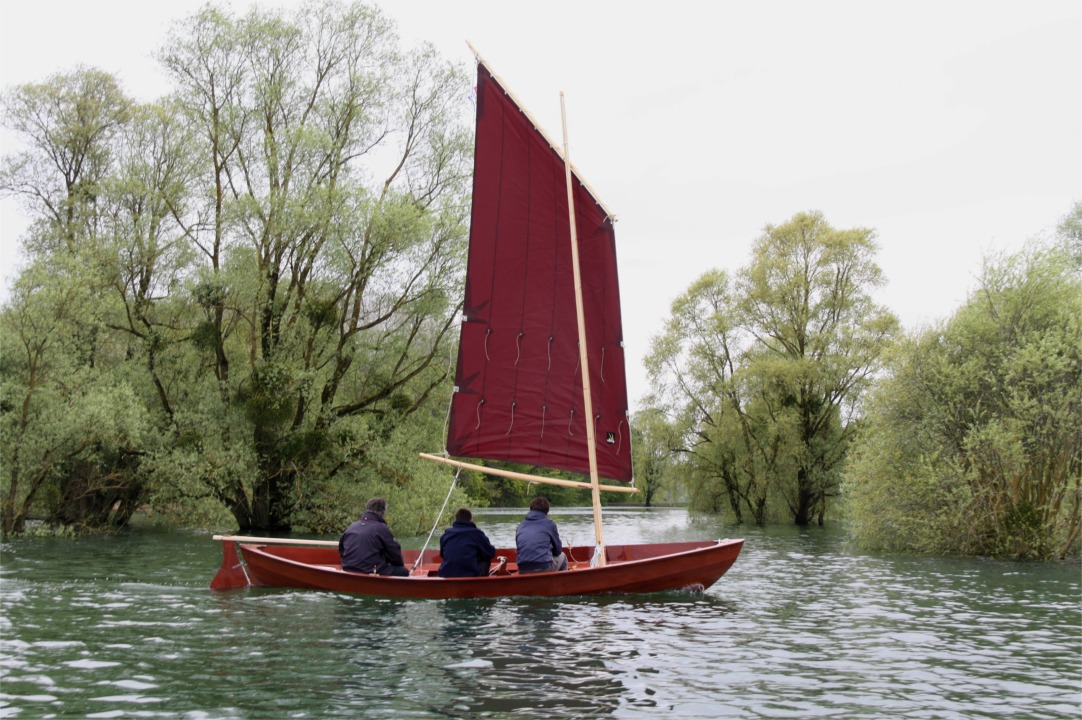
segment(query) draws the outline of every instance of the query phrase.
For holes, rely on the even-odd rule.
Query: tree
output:
[[[1082,267],[1082,203],[1076,203],[1074,207],[1061,222],[1057,229],[1058,240],[1067,254],[1068,259],[1078,267]]]
[[[754,415],[746,382],[737,371],[743,349],[753,340],[742,324],[730,278],[725,272],[708,270],[672,306],[671,316],[663,333],[656,337],[646,364],[658,392],[648,400],[648,407],[660,412],[667,420],[674,443],[673,451],[683,456],[681,468],[692,508],[714,513],[728,511],[736,522],[742,522],[747,512],[757,524],[766,521],[769,483],[765,480],[775,467],[779,456],[777,443],[758,436],[754,432],[765,429]]]
[[[0,409],[0,444],[4,449],[5,482],[0,489],[0,527],[4,535],[22,531],[36,504],[45,506],[45,518],[61,524],[96,527],[123,526],[144,497],[142,478],[132,471],[139,454],[153,445],[152,423],[130,385],[84,362],[81,331],[94,322],[83,284],[53,282],[56,265],[48,267],[39,262],[28,267],[13,286],[11,299],[0,319],[0,375],[4,388],[4,400]],[[68,271],[76,275],[80,269],[69,264]]]
[[[21,531],[35,504],[44,505],[47,518],[71,525],[113,526],[125,523],[145,494],[138,468],[140,451],[153,442],[147,418],[140,404],[133,404],[133,389],[124,377],[111,374],[110,369],[124,362],[125,350],[109,341],[101,292],[109,283],[101,243],[117,140],[128,126],[133,106],[111,76],[96,70],[82,68],[52,77],[46,83],[19,87],[4,95],[4,120],[25,137],[30,149],[5,158],[0,170],[0,191],[19,196],[36,219],[26,243],[32,263],[20,277],[3,312],[5,396],[20,400],[2,407],[3,444],[10,462],[2,513],[4,533]]]
[[[160,55],[175,84],[175,94],[144,106],[130,102],[110,76],[85,70],[14,90],[5,101],[6,122],[30,140],[27,153],[3,159],[2,190],[23,196],[36,221],[27,245],[40,268],[29,299],[79,292],[78,319],[54,315],[67,335],[39,339],[44,326],[29,319],[51,317],[37,301],[6,306],[3,316],[28,348],[42,342],[39,363],[85,374],[98,388],[126,388],[95,397],[134,398],[152,429],[129,433],[139,443],[114,441],[124,463],[98,453],[99,473],[129,484],[152,507],[205,519],[225,505],[241,529],[287,530],[299,519],[319,527],[348,517],[355,507],[326,508],[347,478],[380,495],[399,491],[409,504],[427,505],[430,471],[416,468],[415,449],[430,449],[431,427],[440,427],[444,413],[428,410],[446,399],[447,364],[464,262],[470,143],[465,117],[468,79],[426,47],[403,53],[384,15],[367,5],[327,2],[310,4],[293,14],[257,9],[238,17],[210,5],[178,26]],[[13,403],[1,419],[13,428],[49,422],[44,412],[19,415]],[[42,373],[21,360],[5,367],[27,386]],[[4,443],[19,443],[17,432],[4,435]],[[413,476],[411,490],[394,489]],[[34,389],[30,405],[46,395]],[[48,482],[62,482],[59,468]]]
[[[70,73],[57,74],[44,83],[21,86],[5,94],[3,101],[3,117],[6,125],[20,134],[30,145],[26,151],[5,158],[0,173],[0,191],[20,196],[32,212],[60,231],[43,235],[44,240],[61,240],[70,252],[75,252],[79,241],[92,231],[96,215],[94,208],[100,189],[100,183],[110,169],[112,142],[127,120],[131,105],[112,76],[97,69],[80,68]]]
[[[908,337],[893,354],[890,376],[876,389],[869,410],[869,423],[846,474],[856,539],[866,547],[895,550],[1043,559],[1078,554],[1082,507],[1082,293],[1077,256],[1063,228],[1058,243],[1033,243],[1017,255],[986,259],[977,290],[945,324]]]
[[[242,529],[288,530],[301,493],[298,485],[339,434],[335,426],[351,416],[415,413],[447,377],[439,362],[450,342],[461,271],[469,135],[459,122],[465,78],[426,48],[403,55],[396,49],[388,20],[370,6],[321,3],[290,17],[257,9],[238,19],[209,7],[185,23],[161,56],[177,85],[179,100],[197,133],[206,201],[184,217],[185,231],[204,260],[192,292],[204,315],[191,336],[209,360],[197,382],[217,391],[219,408],[207,404],[186,431],[198,437],[225,431],[236,442],[250,442],[261,472],[256,479],[237,472],[224,488],[216,481],[207,483],[230,508]],[[371,185],[363,162],[386,169],[382,180]],[[216,418],[230,418],[227,429]]]
[[[739,522],[746,513],[759,524],[775,514],[774,505],[781,502],[794,523],[823,522],[828,500],[837,494],[842,464],[856,428],[860,399],[878,365],[879,355],[897,326],[895,317],[872,300],[871,291],[883,281],[874,260],[874,232],[865,229],[835,230],[817,213],[799,214],[781,226],[768,226],[754,245],[752,263],[733,281],[717,270],[706,273],[675,303],[665,332],[655,340],[647,366],[661,391],[658,399],[685,438],[681,451],[693,459],[690,477],[693,503],[713,512],[726,507]]]
[[[655,498],[668,483],[668,476],[674,464],[672,455],[679,444],[671,428],[660,411],[655,408],[648,408],[635,414],[632,423],[634,464],[637,469],[636,485],[641,493],[643,505],[649,508],[653,503]]]
[[[740,284],[747,325],[757,341],[748,361],[751,373],[767,379],[774,388],[775,412],[793,420],[797,434],[795,482],[787,488],[787,501],[796,524],[807,524],[814,514],[821,525],[827,499],[837,493],[842,465],[855,428],[856,411],[882,351],[898,325],[895,316],[872,300],[871,291],[882,283],[881,271],[873,260],[876,247],[871,229],[835,230],[818,213],[798,215],[782,226],[769,226],[753,248],[753,259]]]
[[[113,172],[102,181],[103,191],[99,205],[100,227],[96,259],[106,285],[101,303],[112,305],[107,327],[118,333],[130,360],[144,364],[146,380],[153,386],[158,409],[168,419],[174,418],[176,397],[167,387],[176,380],[168,375],[170,364],[159,362],[182,342],[188,318],[183,305],[169,298],[182,285],[193,260],[191,245],[174,216],[182,215],[193,194],[195,173],[189,148],[193,140],[190,130],[183,122],[174,104],[167,100],[160,104],[135,106],[121,136],[115,142]]]

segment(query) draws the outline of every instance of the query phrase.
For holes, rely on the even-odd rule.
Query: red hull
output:
[[[509,574],[475,578],[439,578],[434,574],[440,562],[436,551],[426,551],[423,562],[410,578],[399,578],[353,573],[342,571],[337,548],[330,547],[280,546],[223,540],[223,564],[210,587],[217,590],[251,586],[315,589],[387,597],[439,599],[517,596],[554,596],[622,593],[645,593],[685,589],[702,590],[714,584],[736,561],[744,541],[732,540],[613,546],[607,548],[607,565],[591,569],[589,562],[593,547],[566,548],[570,571],[517,575],[514,550],[498,550],[497,555],[507,558]],[[404,554],[407,566],[412,566],[419,552],[406,550]]]

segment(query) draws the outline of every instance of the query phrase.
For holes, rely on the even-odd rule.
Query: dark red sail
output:
[[[589,467],[573,277],[564,159],[483,65],[479,63],[473,203],[463,319],[447,447],[453,456],[504,460],[589,474]],[[573,185],[598,467],[600,476],[626,482],[632,478],[631,448],[614,230],[611,217],[576,176]]]

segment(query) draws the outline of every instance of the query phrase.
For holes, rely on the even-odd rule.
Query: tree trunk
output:
[[[291,528],[291,513],[292,505],[290,495],[293,477],[293,472],[284,470],[281,458],[277,455],[278,436],[268,428],[262,425],[256,425],[254,440],[262,471],[262,479],[255,488],[252,507],[252,524],[254,530],[273,532],[289,532]]]
[[[799,526],[806,526],[810,524],[810,519],[813,502],[812,494],[808,486],[808,474],[806,469],[801,468],[798,472],[797,476],[798,480],[797,501],[796,507],[793,509],[794,515],[794,523]]]

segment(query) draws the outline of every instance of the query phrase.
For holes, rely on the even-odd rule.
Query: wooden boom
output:
[[[287,538],[276,538],[245,536],[224,535],[215,535],[211,538],[216,541],[229,542],[241,542],[255,544],[273,544],[317,546],[338,547],[340,542],[336,541],[310,540],[305,539]]]
[[[471,470],[506,478],[546,484],[592,490],[594,486],[590,483],[546,477],[477,465],[426,453],[419,453],[420,457],[462,469]],[[639,489],[629,486],[598,485],[599,490],[628,493],[637,493]]]

